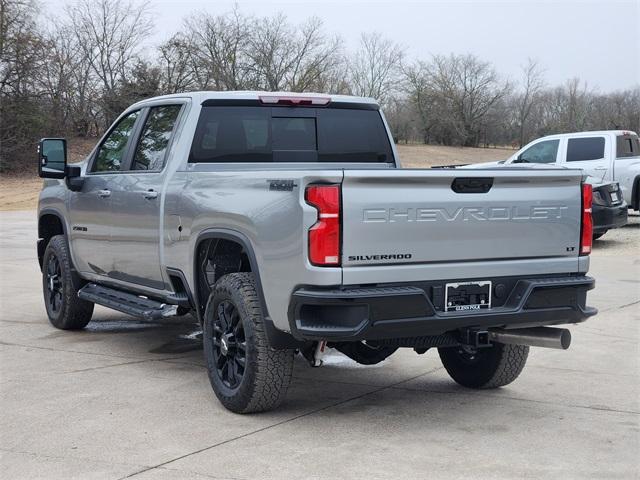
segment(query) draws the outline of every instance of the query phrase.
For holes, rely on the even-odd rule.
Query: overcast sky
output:
[[[465,53],[470,52],[493,63],[502,74],[516,80],[527,57],[535,58],[544,66],[548,83],[553,85],[561,83],[572,77],[581,77],[590,87],[603,91],[626,88],[640,83],[640,0],[558,1],[527,0],[477,1],[409,1],[353,0],[333,1],[308,0],[288,1],[278,0],[238,1],[241,12],[268,16],[283,11],[292,22],[301,22],[311,15],[323,18],[327,32],[342,35],[349,48],[356,48],[360,32],[376,31],[406,47],[409,57],[428,59],[431,54]],[[205,11],[217,14],[230,10],[236,2],[219,0],[152,0],[157,34],[149,41],[158,44],[180,28],[182,17],[193,12]]]

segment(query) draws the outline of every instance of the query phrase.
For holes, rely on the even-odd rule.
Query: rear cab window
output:
[[[194,137],[189,159],[190,163],[205,162],[324,162],[393,163],[394,159],[388,136],[378,109],[349,108],[347,103],[338,108],[331,108],[252,106],[203,106]]]
[[[621,158],[637,157],[640,156],[640,140],[638,136],[630,133],[617,136],[616,141],[616,158],[620,159]]]
[[[605,158],[605,138],[600,136],[596,137],[586,137],[572,138],[568,139],[566,160],[567,162],[584,161],[597,160]]]

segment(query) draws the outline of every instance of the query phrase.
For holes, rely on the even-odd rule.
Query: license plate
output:
[[[476,282],[470,282],[448,283],[445,287],[445,311],[475,311],[491,308],[491,290],[492,286],[491,281],[480,281]]]

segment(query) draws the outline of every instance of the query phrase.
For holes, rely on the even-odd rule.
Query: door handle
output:
[[[111,191],[106,189],[102,190],[99,190],[98,192],[98,196],[102,198],[106,198],[111,196]]]
[[[603,171],[607,170],[607,167],[595,167],[594,171],[595,170],[599,171]]]
[[[151,189],[143,193],[143,195],[145,199],[156,199],[158,196],[158,192]]]

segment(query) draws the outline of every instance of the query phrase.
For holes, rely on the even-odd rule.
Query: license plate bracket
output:
[[[445,286],[445,312],[456,311],[478,311],[492,308],[491,307],[492,285],[492,281],[472,281],[468,282],[463,282],[447,283]]]

